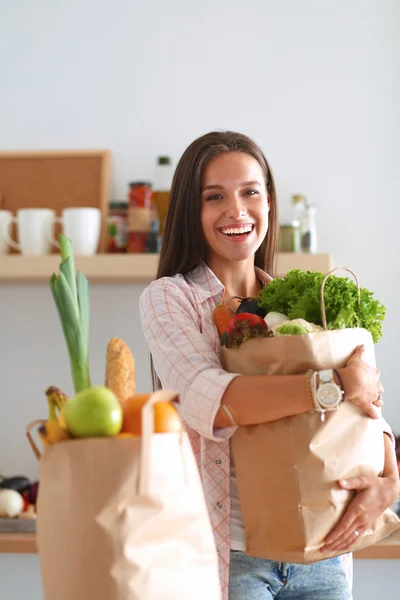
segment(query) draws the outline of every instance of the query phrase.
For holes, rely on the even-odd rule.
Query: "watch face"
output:
[[[330,408],[339,404],[342,398],[341,390],[340,387],[333,383],[327,383],[319,387],[317,392],[318,400],[322,407]]]

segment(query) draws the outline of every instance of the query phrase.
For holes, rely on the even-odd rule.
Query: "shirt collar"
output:
[[[202,262],[200,265],[185,275],[185,278],[189,281],[194,283],[203,302],[209,298],[216,298],[218,302],[223,297],[225,289],[223,285],[206,263]],[[273,278],[259,267],[255,267],[255,271],[257,276],[264,285],[268,284]]]

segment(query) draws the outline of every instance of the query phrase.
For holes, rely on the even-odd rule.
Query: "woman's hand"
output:
[[[330,532],[325,541],[325,546],[320,550],[323,552],[341,550],[347,551],[356,541],[358,536],[373,525],[378,517],[395,502],[400,493],[400,481],[396,455],[392,438],[384,433],[384,445],[385,457],[383,477],[376,476],[358,477],[338,481],[339,486],[343,489],[355,490],[355,495],[338,525]]]
[[[364,346],[358,346],[348,361],[345,367],[338,371],[342,380],[345,394],[345,400],[353,402],[357,406],[369,416],[375,419],[379,418],[379,414],[375,407],[380,407],[384,404],[381,399],[381,395],[384,390],[380,382],[380,371],[370,366],[363,360]]]
[[[339,524],[330,532],[325,541],[325,545],[321,548],[321,552],[342,551],[348,551],[353,544],[357,541],[357,537],[369,528],[373,526],[378,517],[389,507],[394,503],[399,493],[399,487],[398,478],[394,476],[381,477],[375,476],[369,476],[367,477],[357,477],[339,481],[339,485],[342,489],[355,490],[356,492],[355,496],[349,505]]]

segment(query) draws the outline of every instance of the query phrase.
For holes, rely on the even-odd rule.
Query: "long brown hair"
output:
[[[172,183],[163,239],[156,278],[186,273],[197,267],[206,259],[206,244],[201,225],[201,185],[205,167],[212,159],[225,152],[238,152],[250,155],[258,162],[263,171],[270,204],[268,232],[255,254],[255,265],[274,276],[278,233],[278,219],[276,191],[273,175],[266,158],[257,144],[248,137],[240,133],[228,131],[215,131],[206,134],[193,141],[185,151],[177,164]],[[151,359],[152,380],[154,389],[161,387]]]

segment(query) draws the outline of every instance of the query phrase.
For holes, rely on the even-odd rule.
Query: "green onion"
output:
[[[89,334],[89,303],[90,295],[89,282],[79,270],[75,276],[75,266],[71,241],[64,234],[59,235],[61,258],[60,271],[59,275],[53,274],[50,279],[50,285],[60,320],[68,351],[75,394],[90,387],[88,342]]]

